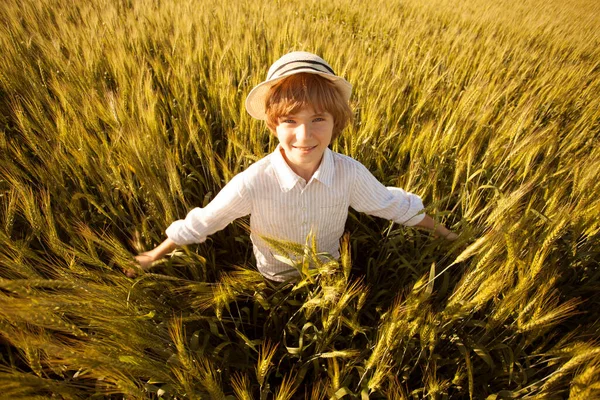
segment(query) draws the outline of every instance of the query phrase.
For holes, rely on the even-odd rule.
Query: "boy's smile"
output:
[[[306,107],[296,112],[292,115],[288,115],[279,117],[275,133],[279,140],[285,160],[293,171],[308,182],[319,166],[324,153],[332,139],[334,123],[332,115],[327,112],[317,112],[310,107]]]

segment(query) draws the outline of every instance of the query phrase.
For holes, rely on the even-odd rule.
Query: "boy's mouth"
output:
[[[317,147],[317,145],[313,146],[302,147],[298,146],[291,146],[294,148],[303,151],[309,151]]]

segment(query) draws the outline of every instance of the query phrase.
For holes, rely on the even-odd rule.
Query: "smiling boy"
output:
[[[280,141],[275,151],[233,178],[206,207],[192,209],[185,219],[173,222],[166,231],[168,238],[155,249],[138,255],[136,259],[145,270],[154,262],[180,245],[203,242],[211,234],[223,228],[237,218],[250,215],[251,238],[258,269],[267,279],[281,282],[298,276],[298,272],[276,258],[262,236],[303,243],[311,232],[315,235],[319,251],[339,257],[339,241],[343,233],[349,207],[353,209],[409,226],[418,226],[430,229],[452,241],[458,236],[423,213],[423,204],[418,196],[398,188],[386,188],[359,162],[347,156],[331,151],[328,146],[342,131],[353,117],[348,102],[352,87],[347,81],[336,75],[333,70],[322,58],[308,52],[293,52],[282,57],[270,67],[266,80],[252,90],[246,100],[246,108],[250,115],[260,120],[265,120],[270,130]],[[130,277],[136,273],[130,269],[127,273]]]
[[[283,115],[278,118],[279,122],[275,129],[275,133],[279,141],[281,153],[289,167],[306,182],[309,182],[311,178],[317,170],[321,162],[324,153],[332,139],[333,133],[333,117],[328,111],[316,112],[312,107],[308,106],[290,115]]]

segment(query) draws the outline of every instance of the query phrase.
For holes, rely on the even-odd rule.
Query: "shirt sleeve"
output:
[[[217,195],[205,208],[198,207],[191,210],[187,215],[185,219],[173,222],[166,230],[166,235],[178,245],[184,245],[194,243],[201,243],[205,241],[208,236],[222,229],[234,220],[247,215],[251,213],[252,202],[247,189],[245,185],[243,173],[235,176]]]
[[[358,163],[355,177],[353,187],[350,194],[350,206],[357,211],[389,220],[392,220],[397,223],[408,226],[412,226],[417,224],[422,221],[425,216],[423,203],[420,197],[414,194],[395,187],[385,187],[372,175],[364,165]]]

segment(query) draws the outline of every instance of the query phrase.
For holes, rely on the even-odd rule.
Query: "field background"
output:
[[[54,398],[316,398],[489,398],[600,398],[599,292],[600,288],[600,145],[600,14],[596,0],[503,0],[492,3],[483,0],[173,1],[146,0],[75,2],[64,0],[8,1],[0,6],[0,382],[3,397],[14,399]],[[271,288],[253,268],[245,221],[236,222],[201,245],[183,247],[149,272],[128,280],[120,270],[131,265],[133,255],[163,241],[165,228],[195,206],[206,204],[231,177],[271,151],[276,144],[264,125],[248,117],[242,104],[249,89],[264,79],[269,64],[292,49],[317,52],[353,85],[354,123],[332,147],[363,162],[384,184],[402,187],[423,196],[428,212],[462,235],[452,245],[423,232],[356,214],[350,216],[341,262],[321,263],[318,275],[307,274],[301,285]],[[283,252],[303,252],[310,260],[315,250],[278,243]]]

